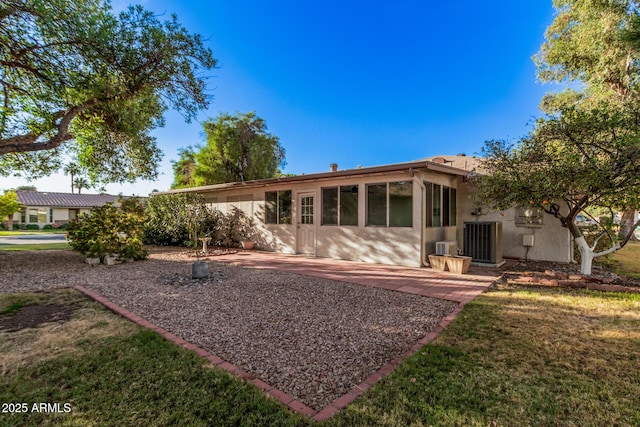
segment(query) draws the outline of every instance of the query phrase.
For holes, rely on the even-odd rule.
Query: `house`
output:
[[[26,225],[31,224],[37,225],[41,228],[48,224],[64,225],[70,221],[77,218],[79,214],[90,212],[91,209],[117,200],[118,196],[103,194],[80,194],[48,192],[17,190],[18,201],[26,207],[23,210],[14,214],[13,223]]]
[[[191,192],[200,193],[208,204],[224,213],[237,209],[253,219],[255,231],[251,238],[260,249],[285,253],[377,263],[418,267],[428,264],[428,255],[436,253],[463,253],[472,256],[475,262],[491,265],[499,264],[503,257],[569,262],[571,244],[569,234],[555,218],[524,208],[501,213],[475,209],[471,197],[473,190],[467,179],[477,162],[472,156],[447,156],[410,162],[346,170],[340,170],[332,163],[331,171],[297,176],[213,185],[169,191],[164,193]]]

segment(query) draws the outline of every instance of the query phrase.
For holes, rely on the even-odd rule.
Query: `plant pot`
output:
[[[429,260],[431,267],[435,270],[442,271],[446,271],[447,269],[447,263],[446,259],[451,257],[447,256],[435,255],[429,255]]]
[[[451,256],[446,258],[446,263],[448,268],[452,273],[459,274],[466,274],[469,268],[472,258],[465,256]]]
[[[90,265],[96,265],[100,264],[100,258],[98,257],[85,257],[85,262]]]
[[[104,263],[107,265],[114,265],[122,263],[122,261],[119,255],[117,254],[106,254],[104,257]]]
[[[250,250],[254,248],[255,242],[246,240],[242,240],[244,241],[241,241],[242,248],[246,250]]]
[[[197,261],[192,264],[192,278],[194,279],[198,279],[207,277],[209,272],[208,267],[209,269],[209,263],[205,261]]]

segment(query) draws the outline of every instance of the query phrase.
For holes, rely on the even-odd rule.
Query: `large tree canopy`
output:
[[[285,149],[280,145],[278,137],[268,133],[265,121],[251,113],[234,115],[220,114],[215,120],[211,119],[204,122],[204,131],[207,143],[196,151],[189,147],[180,151],[180,159],[173,164],[174,172],[174,182],[171,188],[178,188],[232,182],[241,182],[251,180],[276,177],[280,174],[280,169],[285,163]]]
[[[617,235],[609,229],[615,212],[622,211],[633,214],[640,206],[640,124],[639,69],[640,51],[634,41],[639,39],[638,2],[620,0],[553,0],[557,11],[555,19],[545,33],[546,41],[534,59],[538,67],[538,77],[544,82],[570,83],[565,91],[546,95],[541,105],[547,116],[538,120],[532,132],[514,145],[493,141],[485,143],[484,153],[488,159],[484,165],[486,174],[478,179],[478,194],[483,202],[499,209],[533,204],[553,215],[571,232],[580,251],[583,273],[590,274],[592,258],[613,252],[626,244],[638,224],[625,224]],[[577,214],[595,210],[609,213],[610,220],[600,224],[602,232],[589,241],[576,223]],[[602,236],[607,236],[610,243],[607,249],[596,249]]]
[[[116,16],[107,0],[3,0],[0,4],[0,80],[2,87],[0,94],[0,175],[22,171],[32,177],[44,176],[59,168],[64,151],[71,153],[94,181],[133,181],[137,178],[151,179],[157,176],[157,166],[162,155],[149,131],[163,124],[163,113],[169,106],[179,111],[189,120],[208,104],[202,72],[215,67],[216,61],[197,35],[190,35],[174,16],[163,22],[140,6],[133,6]]]

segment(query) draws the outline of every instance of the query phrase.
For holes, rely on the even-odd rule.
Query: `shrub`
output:
[[[197,244],[197,237],[203,235],[212,237],[216,234],[221,214],[205,204],[204,199],[201,195],[189,193],[168,194],[154,195],[148,199],[145,212],[147,219],[144,229],[144,241],[149,244],[164,245],[188,245]]]
[[[50,230],[54,228],[52,224],[46,224],[41,228],[44,230]]]
[[[27,230],[40,230],[40,227],[36,224],[27,224],[25,228]]]
[[[78,219],[70,222],[68,226],[68,237],[69,243],[73,250],[77,251],[89,258],[102,258],[107,254],[116,254],[124,259],[138,260],[146,258],[148,253],[143,244],[142,238],[145,219],[143,207],[137,198],[121,200],[119,208],[110,203],[94,209],[88,214],[80,215]]]

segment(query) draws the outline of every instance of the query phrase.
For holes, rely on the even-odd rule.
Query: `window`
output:
[[[358,226],[358,185],[340,186],[340,225],[347,226]]]
[[[301,204],[300,208],[301,210],[300,215],[301,223],[304,224],[310,225],[314,224],[314,196],[305,196],[301,198]]]
[[[278,191],[278,224],[292,224],[292,190],[287,190],[285,191]]]
[[[403,181],[399,182],[393,182],[389,183],[389,226],[394,227],[412,227],[412,215],[413,207],[412,200],[413,186],[411,181]]]
[[[44,208],[40,208],[36,209],[31,207],[28,211],[28,215],[29,223],[46,223],[47,221],[47,215],[48,211]]]
[[[292,216],[292,194],[291,190],[281,191],[265,192],[265,223],[270,224],[291,224]]]
[[[338,223],[342,226],[358,226],[358,185],[347,185],[349,186],[332,187],[322,188],[322,225],[338,225]]]
[[[367,226],[412,227],[412,217],[413,203],[412,196],[413,188],[412,181],[401,181],[381,184],[373,184],[367,185]]]
[[[367,185],[367,226],[386,226],[387,224],[386,218],[387,210],[387,183],[383,184],[371,184]]]
[[[332,187],[330,188],[322,188],[322,225],[338,225],[338,187]]]
[[[277,224],[277,204],[278,192],[265,192],[265,223],[270,224]]]
[[[525,207],[516,209],[516,216],[515,220],[516,226],[523,227],[532,227],[530,228],[542,227],[543,223],[544,212],[542,208],[536,207]]]
[[[432,215],[432,227],[442,227],[441,218],[441,185],[433,184],[433,192]]]
[[[425,227],[443,227],[456,225],[457,209],[457,189],[428,182],[424,182],[426,191],[425,198],[426,220]]]

